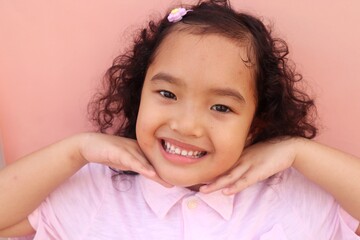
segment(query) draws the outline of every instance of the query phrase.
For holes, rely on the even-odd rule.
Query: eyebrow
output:
[[[179,85],[183,86],[184,84],[180,79],[173,76],[167,73],[161,72],[159,73],[158,73],[151,78],[151,81],[163,81],[177,85]]]
[[[237,101],[241,103],[246,103],[245,98],[237,91],[233,89],[229,88],[214,88],[209,91],[213,94],[220,96],[225,96],[233,98]]]
[[[215,95],[220,96],[230,97],[241,103],[246,103],[245,98],[237,91],[231,88],[211,88],[209,91],[210,93]],[[181,86],[185,85],[184,84],[181,80],[181,79],[175,77],[167,73],[162,72],[155,74],[151,79],[151,81],[164,81],[173,84]]]

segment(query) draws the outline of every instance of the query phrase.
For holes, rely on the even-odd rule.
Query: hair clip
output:
[[[193,11],[191,10],[186,10],[185,8],[179,7],[181,8],[176,8],[171,11],[167,18],[169,22],[173,22],[174,23],[179,21],[182,20],[183,16],[187,14],[188,11]]]

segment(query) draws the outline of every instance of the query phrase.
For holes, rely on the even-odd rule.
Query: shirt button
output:
[[[192,199],[187,202],[187,207],[190,209],[195,209],[198,205],[198,201],[196,199]]]

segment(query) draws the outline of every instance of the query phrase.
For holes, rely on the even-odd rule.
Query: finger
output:
[[[143,156],[137,153],[131,152],[130,152],[128,148],[127,151],[121,151],[121,153],[115,152],[109,152],[108,155],[108,161],[109,161],[108,165],[111,164],[115,165],[116,168],[125,171],[133,171],[150,177],[156,175],[155,171],[153,168],[147,161]]]
[[[244,165],[239,164],[228,173],[219,177],[213,182],[207,185],[200,187],[200,191],[204,193],[208,193],[216,191],[222,188],[224,188],[236,182],[244,173],[248,171],[249,167],[248,165],[242,164]]]
[[[119,168],[118,164],[111,164],[111,163],[107,165],[114,169],[118,169],[122,171],[133,171],[138,173],[164,186],[168,188],[172,187],[174,186],[170,184],[165,181],[158,176],[154,170],[155,174],[153,175],[149,175],[140,173],[140,171],[136,171],[132,169],[124,169],[124,167]]]
[[[143,157],[139,156],[141,157],[132,157],[127,159],[125,164],[129,169],[130,170],[136,172],[149,178],[156,176],[156,173],[153,167],[146,161],[142,160],[143,161],[139,160]]]
[[[239,179],[229,186],[225,188],[224,188],[222,192],[226,195],[231,195],[239,192],[256,183],[264,179],[261,178],[263,177],[260,177],[258,172],[252,168],[249,169],[249,170],[242,175]]]
[[[156,172],[155,170],[149,163],[145,158],[140,155],[136,158],[132,156],[131,158],[127,158],[124,163],[127,167],[129,171],[130,170],[138,173],[152,180],[157,182],[162,185],[166,187],[170,187],[174,186],[161,179],[160,177]],[[144,161],[139,161],[142,159]]]
[[[146,169],[140,169],[141,173],[140,171],[139,173],[152,180],[157,182],[162,185],[166,187],[172,187],[174,186],[170,184],[165,181],[158,175],[153,167],[148,161],[145,157],[141,152],[138,152],[138,158],[140,162]],[[140,165],[139,167],[141,167]]]
[[[137,172],[138,173],[152,180],[157,182],[162,185],[166,187],[171,187],[174,186],[170,184],[165,181],[159,177],[155,170],[147,161],[145,162],[140,162],[138,159],[134,158],[128,163],[128,164],[131,171]]]
[[[135,149],[133,152],[131,148],[130,152],[137,161],[140,162],[141,165],[137,165],[141,168],[140,170],[145,170],[145,172],[150,173],[152,175],[156,175],[155,171],[153,167],[142,152],[138,149]],[[142,169],[142,167],[146,168],[144,169]]]

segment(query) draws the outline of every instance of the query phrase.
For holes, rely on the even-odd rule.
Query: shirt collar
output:
[[[175,186],[171,188],[167,188],[163,186],[156,182],[139,175],[140,187],[145,200],[155,214],[160,218],[164,218],[171,208],[181,199],[186,196],[194,195],[198,197],[203,201],[210,207],[220,214],[225,220],[230,220],[233,210],[234,195],[228,196],[221,193],[221,190],[212,193],[206,194],[199,192],[194,192],[186,188],[180,187]]]

